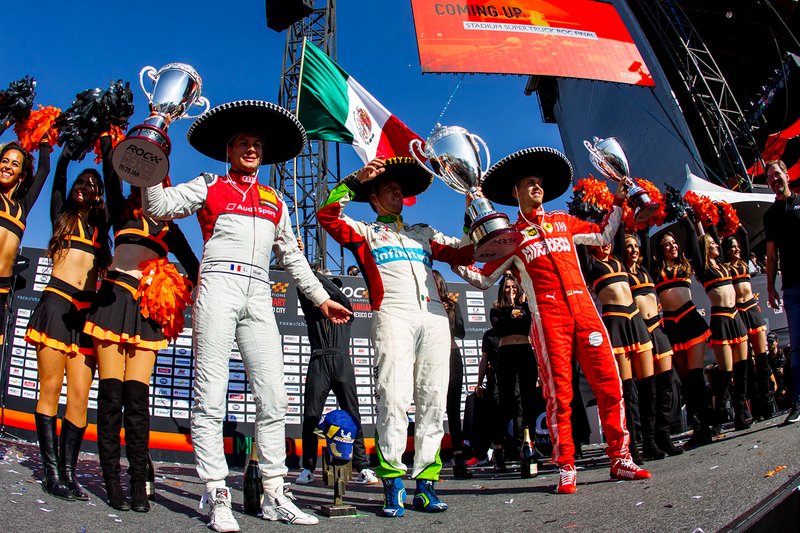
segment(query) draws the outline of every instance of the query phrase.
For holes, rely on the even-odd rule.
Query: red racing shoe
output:
[[[560,467],[559,474],[559,482],[556,493],[561,494],[572,494],[576,492],[577,488],[577,473],[573,464],[565,464]]]
[[[623,480],[639,480],[652,478],[652,474],[648,471],[638,466],[629,458],[618,458],[613,460],[610,472],[610,476],[612,479]]]

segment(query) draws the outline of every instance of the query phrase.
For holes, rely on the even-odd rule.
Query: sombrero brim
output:
[[[557,198],[567,191],[572,181],[573,172],[571,164],[561,152],[549,147],[534,147],[521,150],[507,156],[493,165],[485,175],[481,185],[483,194],[494,203],[511,206],[517,206],[518,202],[512,193],[515,186],[521,179],[530,176],[541,176],[544,193],[543,203]]]
[[[384,160],[384,172],[358,189],[352,200],[356,202],[368,202],[370,194],[375,186],[387,180],[395,181],[400,184],[402,192],[404,198],[416,196],[426,191],[433,181],[433,176],[412,158],[408,157],[395,157]],[[355,176],[355,172],[349,176]]]
[[[302,150],[306,142],[305,129],[291,112],[273,103],[255,100],[241,100],[223,104],[203,113],[189,128],[187,136],[189,143],[202,154],[219,161],[227,162],[227,144],[236,134],[249,133],[260,135],[264,141],[261,165],[284,162],[297,156]]]

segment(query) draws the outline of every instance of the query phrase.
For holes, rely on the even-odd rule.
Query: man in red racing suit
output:
[[[537,356],[546,403],[547,419],[553,446],[553,458],[560,468],[559,493],[575,493],[576,481],[571,424],[571,402],[573,398],[571,360],[574,353],[596,396],[600,416],[608,445],[606,451],[612,462],[611,476],[618,479],[638,479],[650,477],[649,473],[639,468],[630,460],[628,432],[626,428],[620,378],[607,333],[584,281],[575,248],[576,244],[599,246],[611,241],[621,219],[621,207],[628,185],[621,182],[612,210],[601,225],[583,221],[564,212],[547,213],[541,207],[548,176],[538,177],[534,168],[528,175],[522,174],[518,182],[507,180],[520,207],[519,218],[513,227],[524,234],[524,239],[512,255],[504,259],[487,263],[482,267],[458,267],[453,270],[470,283],[484,289],[492,285],[509,267],[526,293],[533,318],[531,332],[531,340]],[[491,196],[486,183],[492,184],[491,169],[484,181],[484,194],[493,201],[504,204],[503,199]]]

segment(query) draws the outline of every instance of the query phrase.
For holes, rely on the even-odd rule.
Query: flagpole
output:
[[[306,43],[307,43],[307,38],[308,37],[304,36],[301,54],[299,74],[298,81],[298,90],[296,104],[296,115],[299,120],[299,111],[300,97],[302,93],[301,89],[302,85],[303,77],[304,64]]]
[[[300,88],[302,85],[303,70],[305,54],[305,49],[307,41],[307,37],[303,35],[303,41],[301,54],[300,67],[298,82],[298,89],[295,114],[299,120],[299,106],[301,93]],[[298,197],[297,192],[297,171],[296,167],[297,163],[297,157],[295,157],[293,161],[293,184],[295,207],[296,230],[299,238],[303,238],[300,234],[299,211],[297,204]]]
[[[299,209],[297,205],[298,198],[297,187],[297,173],[296,169],[297,159],[296,156],[293,161],[293,188],[295,208],[296,228],[297,234],[299,238],[303,238],[300,234],[299,213]]]

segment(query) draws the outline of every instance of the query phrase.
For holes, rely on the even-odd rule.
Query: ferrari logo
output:
[[[547,232],[548,233],[552,233],[553,229],[553,227],[552,223],[547,222],[542,225],[543,230]]]

